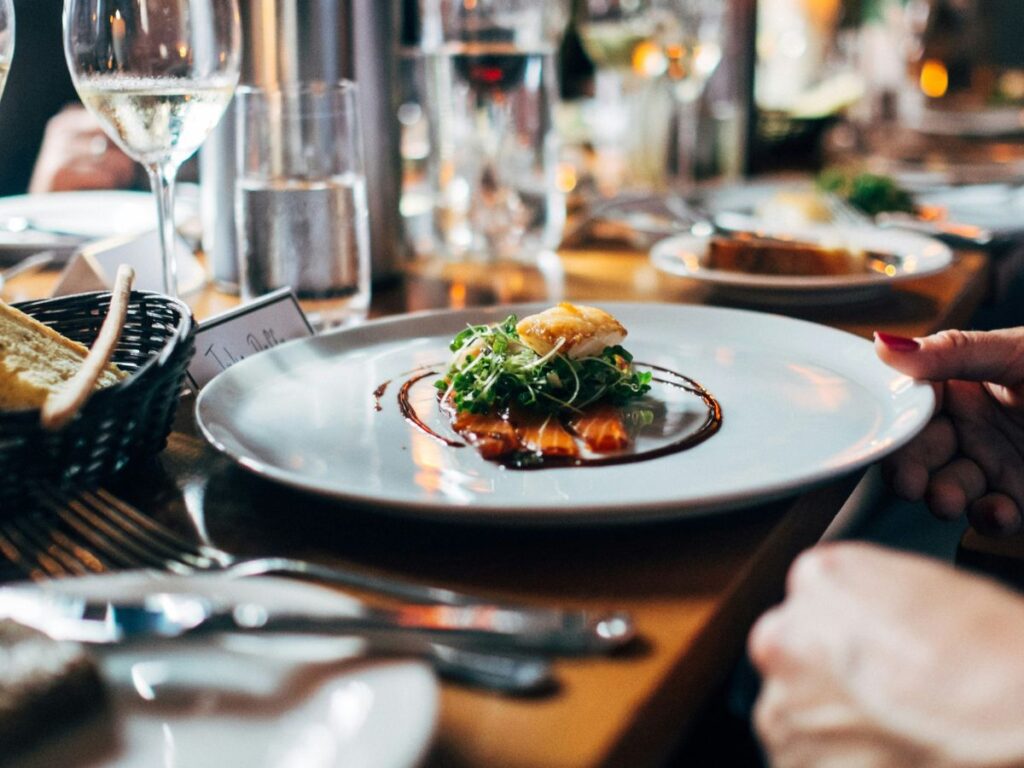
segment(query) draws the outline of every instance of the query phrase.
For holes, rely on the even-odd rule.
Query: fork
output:
[[[8,547],[35,545],[35,565],[7,557],[25,570],[40,569],[45,573],[64,572],[83,574],[119,568],[151,568],[174,573],[219,572],[238,578],[260,575],[277,574],[364,590],[420,605],[453,607],[460,622],[498,635],[532,637],[548,651],[566,654],[608,652],[629,642],[635,634],[631,618],[623,612],[598,613],[495,603],[460,592],[283,557],[240,558],[216,547],[204,544],[193,544],[106,491],[86,492],[68,498],[47,489],[39,499],[67,528],[61,531],[43,517],[24,516],[6,521],[0,529]]]
[[[536,693],[552,689],[555,684],[550,660],[535,656],[503,653],[445,644],[399,630],[394,632],[369,632],[362,637],[369,650],[388,655],[410,655],[422,658],[431,663],[440,676],[453,681],[510,694]],[[35,581],[91,575],[117,569],[116,565],[128,565],[133,558],[127,557],[119,561],[99,557],[63,532],[52,527],[41,514],[26,516],[0,524],[0,554]],[[172,539],[177,536],[150,520],[156,530]]]

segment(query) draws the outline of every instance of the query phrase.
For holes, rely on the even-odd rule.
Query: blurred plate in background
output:
[[[872,226],[806,225],[799,227],[773,226],[759,219],[736,214],[722,217],[728,220],[731,228],[754,231],[761,235],[820,245],[825,249],[840,248],[877,254],[880,258],[869,257],[864,271],[827,275],[764,274],[717,268],[709,261],[710,237],[688,234],[662,240],[651,250],[651,259],[656,268],[668,274],[704,282],[724,293],[752,303],[783,306],[860,301],[875,297],[900,281],[935,274],[949,267],[954,254],[948,246],[932,238],[908,232],[880,229]]]
[[[0,198],[0,265],[11,263],[28,254],[48,250],[55,251],[58,258],[66,258],[83,243],[104,238],[137,234],[157,228],[157,218],[154,197],[148,192],[102,190],[23,195]],[[194,185],[181,185],[178,189],[175,218],[180,230],[194,230],[198,215],[198,188]]]

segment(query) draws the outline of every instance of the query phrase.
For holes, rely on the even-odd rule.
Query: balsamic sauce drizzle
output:
[[[461,448],[466,447],[466,443],[440,435],[424,422],[410,402],[409,393],[412,387],[420,381],[431,376],[439,375],[438,371],[431,370],[426,371],[413,376],[404,382],[398,394],[399,407],[404,418],[426,434],[451,447]]]
[[[494,462],[508,469],[529,470],[562,467],[585,467],[627,464],[654,459],[688,450],[707,440],[721,428],[723,418],[721,404],[704,387],[694,380],[673,370],[654,365],[637,362],[633,364],[677,379],[654,377],[653,382],[683,390],[700,398],[707,409],[707,414],[699,429],[678,440],[661,447],[637,453],[625,453],[594,458],[542,456],[532,453],[516,453],[498,459]],[[426,378],[439,375],[438,371],[430,367],[416,372],[401,386],[397,397],[400,410],[404,418],[422,432],[448,446],[455,448],[467,447],[466,443],[440,434],[431,428],[418,414],[410,399],[410,392],[413,386]],[[390,384],[390,380],[381,385],[374,393],[379,411],[381,398]]]
[[[373,392],[374,403],[375,411],[380,412],[383,410],[381,401],[392,381],[389,379],[380,384]]]

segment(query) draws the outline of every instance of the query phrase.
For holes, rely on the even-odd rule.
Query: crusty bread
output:
[[[66,338],[52,329],[7,304],[0,302],[0,409],[9,410],[41,407],[49,394],[71,378],[80,367],[88,351],[84,346]],[[126,374],[114,365],[109,365],[98,380],[97,389],[125,378]]]
[[[40,745],[44,740],[61,734],[61,729],[90,717],[107,715],[110,698],[96,663],[79,644],[55,641],[33,629],[5,620],[0,622],[0,748],[6,760],[12,753],[24,751]],[[41,759],[41,763],[29,759],[32,764],[58,764]]]
[[[711,239],[706,266],[718,270],[742,272],[761,275],[799,276],[832,276],[862,273],[866,271],[865,254],[841,248],[829,248],[807,243],[741,234],[731,237],[716,237]]]

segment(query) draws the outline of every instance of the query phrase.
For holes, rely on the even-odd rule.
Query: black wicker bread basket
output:
[[[124,330],[112,360],[130,375],[126,379],[93,393],[75,418],[59,432],[48,432],[41,427],[39,409],[0,412],[0,514],[11,514],[36,484],[45,483],[61,487],[94,487],[134,460],[153,456],[165,446],[182,389],[185,372],[194,350],[195,323],[185,303],[156,293],[132,292]],[[109,305],[110,293],[91,293],[14,305],[71,339],[90,347],[98,334]]]

